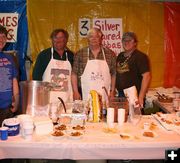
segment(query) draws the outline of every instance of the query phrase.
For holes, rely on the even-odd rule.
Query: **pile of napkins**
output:
[[[37,135],[44,135],[48,134],[53,131],[53,124],[51,119],[47,117],[34,117],[35,132]]]

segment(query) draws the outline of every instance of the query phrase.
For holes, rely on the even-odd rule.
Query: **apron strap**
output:
[[[52,46],[51,49],[51,59],[53,59],[54,48]]]
[[[68,61],[68,55],[66,50],[66,61]]]
[[[88,55],[88,59],[86,60],[89,60],[89,55],[90,51],[89,46],[87,50]]]
[[[103,54],[104,60],[106,60],[105,53],[103,48],[101,48]]]

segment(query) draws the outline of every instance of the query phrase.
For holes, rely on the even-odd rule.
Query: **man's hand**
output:
[[[81,100],[81,96],[78,91],[77,92],[73,92],[73,99],[76,100]]]
[[[144,97],[139,96],[139,99],[138,99],[140,107],[143,108],[144,106]]]
[[[10,110],[11,110],[14,114],[17,110],[13,105]]]

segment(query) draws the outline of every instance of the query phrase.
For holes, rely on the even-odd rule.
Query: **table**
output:
[[[121,127],[116,126],[116,133],[108,133],[104,132],[104,128],[106,127],[106,123],[86,123],[86,131],[83,137],[75,140],[68,137],[57,139],[59,138],[54,139],[51,135],[33,135],[33,139],[29,141],[23,139],[20,135],[12,137],[8,137],[7,141],[0,141],[0,159],[9,158],[19,158],[42,159],[72,159],[76,160],[109,159],[165,159],[165,149],[176,149],[180,147],[180,136],[172,131],[166,131],[150,116],[143,116],[140,122],[135,126],[130,123],[126,123]],[[156,133],[156,137],[152,138],[143,137],[142,134],[143,129],[142,128],[144,122],[153,122],[157,124],[157,128],[153,131]],[[120,138],[119,133],[123,133],[125,132],[130,134],[132,139],[124,140]]]
[[[157,100],[153,100],[153,104],[158,107],[163,111],[166,113],[174,113],[175,112],[173,107],[173,103],[164,103],[160,102]]]

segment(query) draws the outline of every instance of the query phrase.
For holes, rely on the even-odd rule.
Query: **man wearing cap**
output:
[[[136,34],[132,32],[127,32],[123,34],[122,41],[124,52],[122,52],[118,55],[116,63],[116,67],[117,71],[116,76],[116,87],[119,93],[120,98],[121,97],[125,95],[124,94],[123,90],[130,87],[135,86],[137,90],[138,94],[138,100],[141,107],[143,107],[144,103],[144,99],[148,88],[150,83],[151,77],[149,60],[146,54],[143,53],[137,49],[137,42],[138,42]]]

